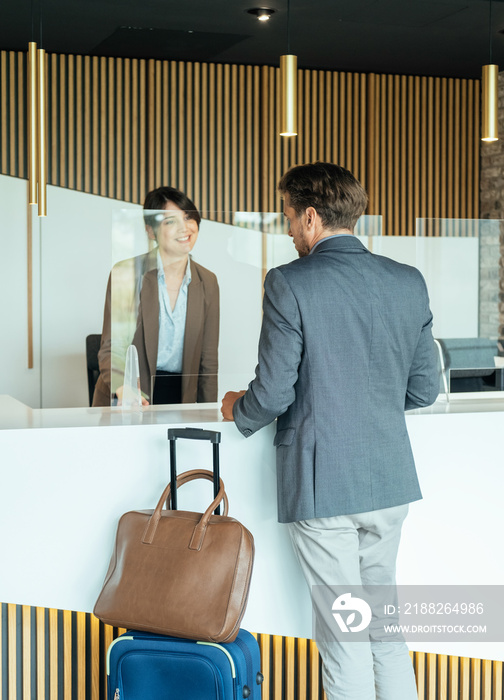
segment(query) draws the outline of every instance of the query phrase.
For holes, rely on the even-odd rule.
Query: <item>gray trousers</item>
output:
[[[396,560],[402,525],[408,511],[408,504],[391,508],[357,514],[305,520],[288,524],[291,539],[308,585],[395,585]],[[407,646],[399,642],[332,642],[317,642],[323,665],[323,681],[328,700],[417,700],[417,694],[414,673]]]

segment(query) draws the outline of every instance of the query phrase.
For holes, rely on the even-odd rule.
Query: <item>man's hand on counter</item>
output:
[[[222,401],[221,412],[224,419],[232,421],[234,420],[233,415],[233,407],[236,400],[245,394],[245,390],[237,392],[230,391],[225,394]]]

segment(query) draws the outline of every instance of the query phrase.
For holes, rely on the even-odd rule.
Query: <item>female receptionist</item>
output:
[[[148,193],[144,203],[144,217],[146,232],[155,245],[148,253],[121,262],[113,267],[107,287],[101,347],[98,355],[100,371],[93,398],[93,406],[109,405],[114,394],[121,400],[127,346],[134,344],[138,350],[141,389],[144,403],[164,404],[169,403],[212,402],[217,400],[218,345],[219,327],[219,290],[216,275],[192,260],[190,254],[197,240],[201,218],[194,204],[184,193],[171,187],[161,187]]]

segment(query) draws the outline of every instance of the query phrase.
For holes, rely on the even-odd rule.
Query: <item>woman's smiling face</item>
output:
[[[190,253],[197,239],[199,230],[197,222],[175,204],[169,201],[163,208],[163,213],[159,213],[157,217],[158,223],[155,229],[150,227],[149,235],[157,240],[160,251],[171,257],[182,257]]]

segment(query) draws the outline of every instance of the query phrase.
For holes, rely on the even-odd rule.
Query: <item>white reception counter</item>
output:
[[[0,513],[0,600],[4,602],[87,612],[91,611],[106,572],[118,517],[127,510],[153,508],[169,478],[167,427],[192,426],[222,431],[221,472],[230,501],[230,515],[240,519],[253,533],[256,545],[256,558],[249,604],[242,626],[257,632],[298,637],[311,637],[311,603],[291,549],[286,527],[277,523],[273,437],[274,424],[245,440],[232,423],[222,422],[217,404],[202,408],[191,404],[168,410],[153,406],[138,412],[124,412],[119,408],[46,409],[32,410],[8,396],[0,396],[0,452],[1,466]],[[501,555],[503,511],[502,437],[504,433],[504,400],[477,400],[439,403],[429,409],[410,412],[406,419],[425,499],[412,505],[404,529],[398,565],[398,584],[504,584],[504,561]],[[500,643],[426,643],[411,645],[416,650],[504,661],[504,641]],[[211,466],[210,444],[181,440],[177,444],[179,470]],[[201,511],[210,501],[211,485],[203,482],[186,486],[179,493],[179,507]]]

